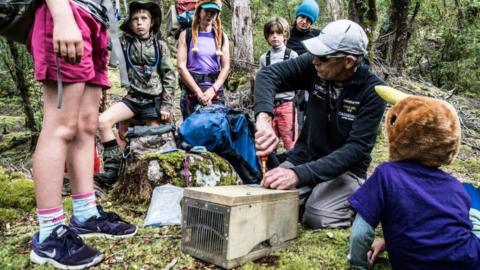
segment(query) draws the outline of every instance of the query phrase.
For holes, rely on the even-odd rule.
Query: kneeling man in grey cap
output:
[[[371,161],[371,152],[375,142],[378,126],[385,109],[385,102],[374,92],[374,86],[384,84],[381,79],[369,72],[366,58],[368,39],[362,27],[350,20],[337,20],[327,25],[318,36],[302,42],[309,52],[297,58],[282,62],[263,69],[257,74],[255,89],[255,102],[254,107],[257,131],[255,135],[257,155],[266,156],[272,153],[278,144],[278,140],[271,126],[275,94],[285,89],[309,89],[310,95],[306,112],[306,120],[295,147],[282,156],[284,161],[276,168],[269,170],[265,175],[262,182],[263,187],[275,189],[299,189],[304,209],[302,221],[306,226],[314,229],[326,227],[349,227],[354,214],[346,200],[364,181],[368,167]]]

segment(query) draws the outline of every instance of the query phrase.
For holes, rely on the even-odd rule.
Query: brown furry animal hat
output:
[[[211,4],[216,5],[220,9],[215,22],[214,23],[213,28],[215,32],[216,42],[216,55],[221,56],[223,55],[222,48],[222,28],[220,16],[220,11],[222,7],[222,0],[198,0],[196,4],[195,12],[194,17],[192,23],[192,39],[193,45],[192,52],[197,54],[198,50],[198,42],[199,22],[200,16],[201,6],[205,4]]]
[[[458,154],[461,137],[461,130],[458,116],[454,107],[445,101],[437,99],[420,96],[401,96],[399,101],[388,111],[385,121],[386,128],[389,145],[389,157],[390,161],[412,160],[416,161],[425,166],[434,167],[438,167],[450,164]],[[398,90],[389,87],[380,86],[383,90],[387,90],[391,93]],[[378,90],[379,85],[375,88],[381,97],[388,101]],[[390,102],[393,101],[391,97],[396,95],[390,95]]]

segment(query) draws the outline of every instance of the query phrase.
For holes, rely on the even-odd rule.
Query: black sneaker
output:
[[[32,250],[30,254],[30,259],[33,263],[40,264],[50,263],[55,267],[61,269],[83,269],[100,263],[103,259],[103,255],[98,251],[86,245],[78,235],[71,230],[68,226],[60,225],[54,229],[50,236],[41,243],[39,243],[39,232],[34,234],[32,242]]]
[[[127,222],[122,219],[116,214],[112,212],[104,212],[101,206],[97,206],[98,211],[100,215],[99,217],[94,216],[90,218],[85,222],[81,222],[74,216],[72,216],[70,224],[70,228],[82,238],[95,237],[104,237],[112,239],[119,238],[123,238],[130,237],[136,234],[137,230],[136,226]]]

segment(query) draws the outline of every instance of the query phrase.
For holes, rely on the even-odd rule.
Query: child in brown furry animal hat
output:
[[[480,239],[472,232],[472,223],[469,217],[471,201],[465,189],[457,179],[439,169],[441,165],[450,164],[458,152],[461,133],[459,119],[454,108],[445,101],[419,96],[409,96],[400,101],[388,111],[385,122],[389,146],[390,161],[380,164],[362,187],[349,198],[350,203],[357,213],[352,229],[349,258],[353,269],[366,269],[386,246],[393,269],[480,269]],[[374,228],[381,222],[385,240],[376,241],[372,244],[374,237]]]

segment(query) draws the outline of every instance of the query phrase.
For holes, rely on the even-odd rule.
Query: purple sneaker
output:
[[[112,239],[120,238],[124,238],[132,236],[136,234],[137,230],[136,226],[129,223],[120,218],[118,215],[112,212],[104,212],[101,206],[97,206],[100,217],[94,216],[83,222],[81,222],[74,216],[71,217],[70,226],[71,230],[78,234],[81,238],[98,237],[104,237]]]
[[[103,255],[98,251],[84,244],[81,238],[71,230],[68,226],[60,225],[54,229],[50,236],[45,239],[42,243],[39,243],[39,232],[34,234],[32,242],[32,250],[30,254],[30,259],[33,263],[40,264],[50,263],[55,267],[61,269],[83,269],[100,263],[103,259]]]

